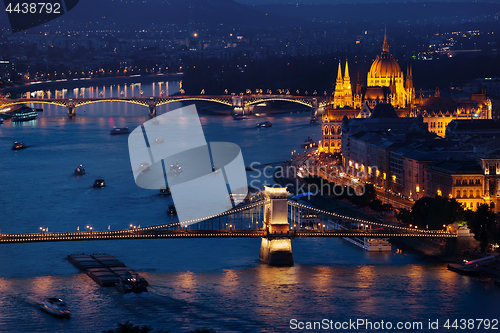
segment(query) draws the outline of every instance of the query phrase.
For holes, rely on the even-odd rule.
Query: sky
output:
[[[240,3],[255,5],[266,4],[324,4],[357,3],[395,2],[433,2],[478,2],[474,0],[408,0],[346,0],[234,0]],[[483,2],[488,2],[499,3],[500,0],[490,0],[486,1],[480,1]]]

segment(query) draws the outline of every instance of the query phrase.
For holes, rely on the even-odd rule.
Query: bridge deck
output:
[[[438,232],[432,233],[420,233],[422,232],[409,233],[393,231],[361,231],[339,230],[297,230],[282,234],[268,234],[262,230],[159,230],[152,232],[126,230],[124,231],[102,232],[55,233],[10,235],[6,234],[0,235],[0,244],[13,243],[48,242],[71,241],[115,240],[126,239],[153,239],[176,238],[259,238],[264,237],[273,238],[320,237],[357,237],[380,238],[396,238],[419,237],[442,238],[457,238],[456,234]]]

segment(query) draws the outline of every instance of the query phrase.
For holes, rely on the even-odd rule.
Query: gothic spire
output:
[[[387,30],[385,26],[384,42],[383,43],[383,52],[389,52],[389,47],[387,39]]]

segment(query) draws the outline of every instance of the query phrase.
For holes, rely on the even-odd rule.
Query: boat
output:
[[[96,179],[94,182],[93,187],[96,188],[101,188],[105,187],[105,183],[104,179]]]
[[[18,150],[27,148],[27,147],[24,143],[20,142],[18,142],[16,141],[12,147],[12,150]]]
[[[268,127],[272,127],[272,123],[268,121],[265,122],[256,124],[258,125],[257,126],[257,127],[262,128]]]
[[[37,119],[38,115],[36,112],[31,109],[21,109],[21,110],[14,112],[11,118],[13,122],[22,122]]]
[[[360,247],[369,252],[390,252],[392,248],[391,244],[388,238],[377,238],[355,237],[344,237],[344,239],[353,244]]]
[[[241,114],[237,114],[233,116],[233,119],[236,120],[242,120],[247,118],[243,115]]]
[[[35,111],[38,112],[43,112],[43,108],[36,108]]]
[[[157,137],[154,142],[157,144],[163,143],[164,141],[165,140],[161,137]]]
[[[172,215],[176,215],[177,214],[176,209],[174,205],[169,205],[168,209],[167,213],[168,211],[168,214]]]
[[[139,169],[141,172],[141,174],[145,172],[150,170],[150,166],[149,163],[145,162],[143,162],[142,164],[141,162]]]
[[[317,145],[315,141],[309,137],[308,138],[308,139],[304,141],[301,145],[302,148],[309,148],[316,147]]]
[[[171,192],[169,187],[164,187],[166,188],[162,188],[158,191],[160,191],[160,195],[167,195],[165,196],[171,195]]]
[[[315,125],[319,124],[319,122],[318,118],[311,118],[310,123],[311,124]]]
[[[219,172],[220,168],[219,167],[215,165],[214,167],[213,165],[212,172],[216,173]]]
[[[463,275],[479,275],[484,265],[488,265],[496,261],[495,255],[491,255],[485,257],[469,261],[464,262],[459,264],[448,264],[447,267],[450,270],[459,273]]]
[[[58,317],[70,317],[70,311],[65,302],[62,300],[58,298],[48,298],[48,299],[44,301],[39,305],[42,310],[48,313]]]
[[[136,293],[147,292],[147,286],[148,284],[146,280],[138,275],[138,274],[127,271],[124,275],[119,281],[116,285],[117,289],[124,294],[132,292]]]
[[[81,175],[85,174],[85,167],[84,169],[83,165],[80,165],[75,169],[74,174],[77,175]]]
[[[114,135],[127,134],[129,133],[129,131],[128,127],[121,128],[113,127],[114,128],[110,131],[110,135]]]
[[[1,125],[4,121],[3,118],[0,118],[0,123]]]
[[[180,164],[178,163],[173,163],[170,167],[170,172],[175,173],[173,174],[178,174],[182,172],[182,168]]]

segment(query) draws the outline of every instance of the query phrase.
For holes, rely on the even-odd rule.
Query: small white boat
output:
[[[110,135],[115,135],[128,134],[129,132],[129,131],[128,127],[120,128],[115,127],[110,131]]]
[[[74,174],[77,175],[81,175],[85,174],[85,167],[84,169],[83,165],[80,165],[75,169]]]
[[[268,121],[265,122],[256,124],[258,125],[256,126],[260,128],[272,127],[272,123]]]
[[[64,301],[58,298],[48,298],[39,305],[42,310],[52,315],[59,317],[70,317],[70,313],[71,314],[69,309]]]

